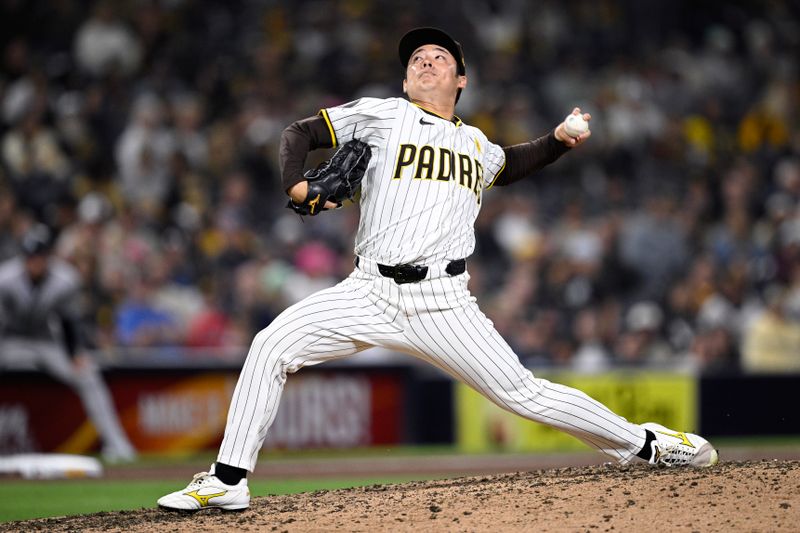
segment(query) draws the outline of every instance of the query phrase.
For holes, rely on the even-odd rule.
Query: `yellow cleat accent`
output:
[[[202,508],[208,506],[208,501],[212,498],[223,496],[228,493],[227,491],[211,494],[206,495],[202,495],[198,494],[198,490],[193,491],[184,493],[186,495],[196,499],[200,504]]]
[[[681,439],[683,444],[690,447],[695,448],[694,444],[691,443],[684,432],[678,432],[672,433],[661,431],[656,432],[669,436]]]

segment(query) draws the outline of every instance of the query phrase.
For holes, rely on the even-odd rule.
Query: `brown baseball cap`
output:
[[[401,63],[404,68],[407,68],[408,63],[413,53],[421,46],[428,44],[433,44],[441,46],[449,52],[455,58],[457,65],[457,73],[460,75],[465,75],[465,64],[463,52],[461,44],[441,29],[430,27],[419,27],[409,31],[400,39],[398,50]]]

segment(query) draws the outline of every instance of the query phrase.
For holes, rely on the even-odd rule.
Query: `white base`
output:
[[[0,475],[19,475],[26,479],[52,479],[98,477],[103,476],[103,466],[99,460],[91,457],[67,454],[19,454],[7,456],[0,456]]]

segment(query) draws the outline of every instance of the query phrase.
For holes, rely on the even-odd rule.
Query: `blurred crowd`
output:
[[[432,9],[428,2],[232,0],[1,1],[0,6],[0,260],[14,256],[19,235],[38,220],[57,232],[56,252],[77,267],[86,285],[86,323],[97,349],[158,349],[162,354],[193,353],[175,348],[234,349],[242,357],[251,337],[288,305],[345,277],[352,269],[352,246],[359,210],[353,206],[304,221],[286,209],[276,158],[281,131],[293,121],[361,96],[399,96],[403,72],[396,55],[397,39],[410,27],[436,24],[450,31],[464,46],[469,81],[456,112],[502,146],[544,135],[576,106],[592,114],[590,142],[530,179],[486,192],[477,225],[478,248],[468,262],[472,294],[526,364],[600,370],[619,364],[651,367],[678,366],[713,371],[800,371],[800,7],[793,2],[610,1],[445,0]],[[331,153],[322,150],[308,158],[309,168]]]

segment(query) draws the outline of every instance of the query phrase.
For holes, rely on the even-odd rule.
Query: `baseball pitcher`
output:
[[[623,465],[637,458],[655,465],[711,466],[717,462],[717,452],[705,439],[693,434],[675,431],[653,423],[633,424],[578,390],[534,377],[495,329],[468,291],[467,259],[475,247],[474,225],[485,191],[495,186],[507,186],[532,174],[589,139],[590,131],[580,124],[592,118],[575,108],[569,133],[564,122],[540,139],[506,148],[494,144],[478,129],[463,123],[453,112],[461,92],[467,86],[466,65],[460,44],[442,30],[421,27],[408,32],[399,43],[399,58],[406,71],[402,89],[408,98],[363,98],[340,106],[321,110],[320,115],[295,122],[283,132],[280,154],[283,184],[290,197],[290,208],[310,217],[341,204],[360,186],[361,217],[355,241],[355,269],[347,279],[288,308],[254,338],[230,405],[224,439],[217,460],[210,472],[197,474],[188,487],[160,498],[157,504],[168,509],[194,510],[211,507],[233,510],[249,506],[246,474],[253,471],[260,448],[275,416],[287,375],[307,366],[354,354],[376,345],[418,357],[470,386],[501,407],[530,420],[565,431]],[[342,146],[331,161],[303,176],[303,164],[310,149]]]
[[[112,462],[133,460],[136,454],[120,424],[110,395],[97,366],[85,352],[85,345],[80,323],[79,304],[81,284],[78,272],[69,264],[51,255],[52,237],[48,228],[43,225],[36,225],[25,234],[21,242],[22,254],[0,264],[0,373],[5,368],[36,368],[44,370],[76,391],[88,416],[98,431],[103,443],[102,454],[105,459]]]

